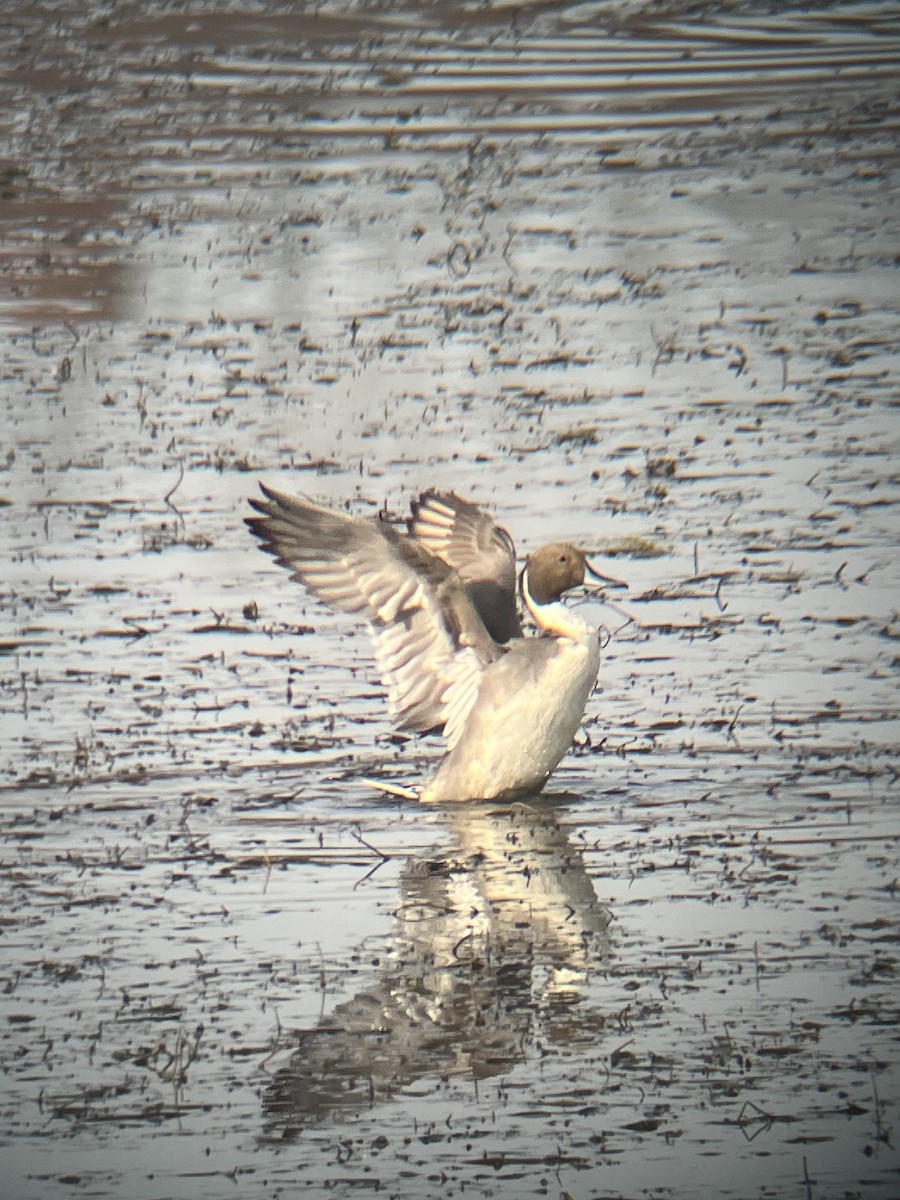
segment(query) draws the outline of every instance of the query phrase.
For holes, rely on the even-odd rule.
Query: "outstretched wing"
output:
[[[412,516],[408,524],[409,533],[420,545],[454,569],[465,584],[472,602],[488,631],[496,642],[503,643],[522,634],[516,606],[516,569],[515,548],[509,533],[480,508],[452,492],[440,492],[432,489],[422,493],[412,506]]]
[[[339,513],[260,485],[266,500],[250,500],[259,515],[246,522],[263,547],[297,580],[328,605],[345,612],[362,615],[370,625],[374,638],[377,662],[389,695],[392,715],[398,727],[422,731],[442,727],[449,742],[454,743],[477,693],[483,667],[500,655],[454,572],[446,563],[386,522]]]

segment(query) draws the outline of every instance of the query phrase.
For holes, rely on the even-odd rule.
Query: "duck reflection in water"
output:
[[[290,1140],[303,1129],[390,1100],[416,1079],[433,1074],[481,1079],[503,1074],[524,1058],[540,1027],[541,1038],[572,1039],[586,1019],[581,1002],[589,974],[607,964],[609,915],[599,903],[581,858],[546,800],[539,806],[520,804],[505,808],[477,805],[446,813],[454,840],[447,850],[409,860],[402,873],[395,931],[379,977],[371,986],[339,1006],[314,1029],[289,1035],[297,1040],[288,1064],[277,1070],[265,1094],[266,1137]]]

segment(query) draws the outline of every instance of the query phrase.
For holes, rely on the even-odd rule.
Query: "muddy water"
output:
[[[4,1197],[199,1197],[316,1195],[883,1197],[898,1195],[897,914],[898,587],[897,248],[898,25],[891,6],[540,5],[498,7],[325,4],[302,16],[287,5],[24,4],[3,18],[0,211],[2,598],[0,697],[2,862],[0,1172]],[[610,640],[583,734],[542,800],[508,809],[424,810],[372,794],[361,779],[376,772],[412,784],[429,770],[440,747],[391,733],[364,635],[316,606],[260,555],[241,524],[258,478],[363,512],[404,506],[425,485],[452,486],[491,507],[525,550],[561,532],[601,553],[631,583],[630,624],[606,611]]]

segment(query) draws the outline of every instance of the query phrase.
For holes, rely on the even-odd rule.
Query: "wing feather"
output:
[[[454,569],[467,587],[470,598],[494,640],[502,644],[522,633],[516,607],[516,567],[515,548],[509,533],[480,508],[452,492],[442,492],[432,489],[421,494],[413,504],[407,531],[419,544]]]
[[[473,653],[467,650],[457,656],[450,670],[448,682],[444,695],[446,718],[443,732],[448,744],[449,750],[453,748],[459,739],[469,714],[478,696],[484,668]]]
[[[418,730],[443,728],[448,739],[456,739],[475,700],[482,671],[502,653],[489,634],[451,565],[385,521],[349,516],[262,486],[264,500],[250,500],[259,515],[246,522],[265,550],[313,594],[334,609],[366,617],[373,637],[377,664],[388,692],[391,713],[399,728]]]

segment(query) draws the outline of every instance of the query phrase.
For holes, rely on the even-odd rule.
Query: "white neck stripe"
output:
[[[522,596],[527,608],[538,626],[542,629],[558,635],[579,639],[591,628],[588,624],[568,609],[559,599],[542,605],[536,602],[530,592],[528,584],[528,571],[527,566],[522,574],[521,585]]]

